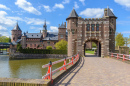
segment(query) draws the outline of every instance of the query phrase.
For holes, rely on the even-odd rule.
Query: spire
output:
[[[78,15],[75,10],[74,7],[67,19],[70,18],[77,18],[78,16]]]
[[[18,22],[17,20],[16,25],[12,30],[20,30],[21,32],[21,30],[18,24]]]
[[[46,19],[43,26],[43,30],[47,30]]]

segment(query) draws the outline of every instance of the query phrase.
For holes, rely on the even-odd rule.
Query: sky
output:
[[[130,31],[130,0],[0,0],[0,34],[2,34],[4,36],[11,36],[11,31],[15,26],[18,21],[18,23],[22,31],[22,33],[24,32],[35,33],[39,33],[43,28],[44,22],[46,19],[47,25],[47,29],[48,31],[57,32],[59,24],[62,24],[62,22],[66,22],[66,19],[69,15],[73,8],[74,8],[80,17],[85,18],[101,18],[103,15],[105,7],[106,9],[109,5],[109,7],[113,12],[117,18],[117,25],[116,32],[120,33],[120,32],[122,33],[124,37],[129,37]]]

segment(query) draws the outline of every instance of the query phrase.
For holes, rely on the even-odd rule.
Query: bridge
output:
[[[10,43],[6,43],[0,42],[0,53],[3,53],[3,49],[6,49],[7,52],[7,48],[11,47],[10,46]]]

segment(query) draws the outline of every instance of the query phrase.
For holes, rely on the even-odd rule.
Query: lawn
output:
[[[85,53],[94,54],[94,51],[92,51],[86,50]]]

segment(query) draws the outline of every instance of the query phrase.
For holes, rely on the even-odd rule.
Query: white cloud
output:
[[[74,2],[74,8],[77,9],[79,8],[78,4],[76,3],[78,2]]]
[[[114,0],[115,2],[121,5],[126,7],[130,7],[130,0]]]
[[[27,18],[26,16],[25,21],[27,24],[36,25],[43,25],[44,24],[44,20],[39,19],[35,18]],[[51,23],[47,21],[46,24],[50,24]]]
[[[51,11],[50,6],[46,5],[43,5],[44,8],[46,12],[51,12],[52,10]]]
[[[58,8],[63,9],[64,7],[64,5],[62,4],[58,4],[56,3],[53,8],[54,9]]]
[[[18,17],[11,17],[6,15],[8,14],[4,11],[0,11],[0,25],[8,27],[13,26],[15,25],[17,20],[23,21],[22,20],[22,18]]]
[[[26,1],[27,0],[17,0],[15,3],[15,5],[19,5],[17,6],[19,7],[26,11],[30,13],[32,13],[36,15],[41,15],[41,11],[40,13],[36,8],[33,7],[31,3]]]
[[[64,1],[61,3],[66,4],[70,3],[70,0],[62,0]]]
[[[58,32],[58,27],[52,26],[50,26],[50,30],[47,32]]]
[[[85,5],[85,0],[78,0],[84,5]]]
[[[0,33],[2,36],[6,36],[9,37],[9,33],[8,29],[0,25]]]
[[[36,27],[32,26],[29,28],[36,31],[42,30],[44,29],[40,27]]]
[[[104,13],[104,9],[102,8],[87,8],[81,12],[80,11],[80,15],[82,15],[88,17],[92,17],[97,18],[102,17]]]
[[[2,4],[0,4],[0,8],[7,10],[9,10],[11,9]]]
[[[130,34],[130,31],[124,31],[120,33],[126,34]]]

